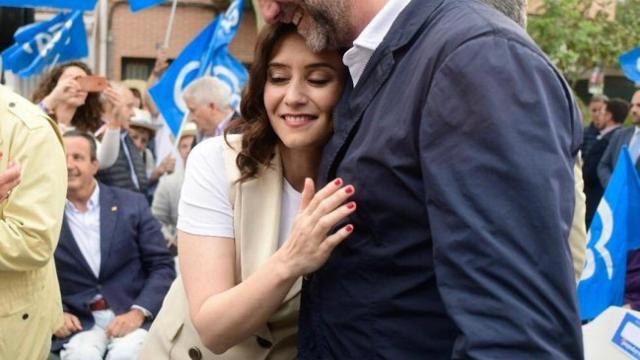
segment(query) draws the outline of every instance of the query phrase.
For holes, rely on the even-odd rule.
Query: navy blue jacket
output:
[[[584,190],[586,198],[586,223],[588,229],[592,220],[595,215],[597,208],[604,193],[604,188],[598,176],[598,165],[603,156],[612,136],[621,128],[616,128],[595,141],[591,146],[588,151],[582,153],[583,159],[583,168]]]
[[[545,55],[519,26],[489,7],[474,0],[413,0],[403,11],[368,64],[355,89],[347,88],[334,116],[335,133],[325,149],[319,177],[320,186],[338,176],[355,185],[358,210],[348,221],[355,225],[355,232],[336,249],[324,267],[307,277],[303,287],[299,340],[299,359],[572,359],[582,359],[582,338],[568,237],[574,209],[573,165],[582,140],[582,122],[569,87]]]
[[[159,223],[152,215],[145,197],[139,193],[100,184],[100,234],[101,262],[98,279],[94,275],[76,243],[65,216],[59,243],[54,255],[60,285],[64,311],[71,313],[79,318],[84,329],[90,329],[94,323],[89,305],[98,293],[105,298],[116,315],[126,313],[134,304],[149,310],[153,316],[157,315],[163,300],[175,276],[174,261],[167,248]],[[151,321],[146,321],[143,327],[148,329]],[[53,347],[55,351],[61,344],[57,341]]]

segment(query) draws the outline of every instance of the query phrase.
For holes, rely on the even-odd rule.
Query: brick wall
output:
[[[171,8],[169,4],[144,10],[135,14],[131,13],[128,3],[121,1],[112,1],[110,5],[110,39],[109,43],[108,76],[114,79],[122,79],[122,57],[155,58],[156,50],[156,43],[163,43]],[[224,11],[225,7],[217,6],[209,0],[180,1],[176,14],[168,54],[172,58],[177,57],[184,47],[202,31],[215,17],[219,11]],[[232,53],[242,62],[248,63],[252,60],[256,34],[255,16],[252,12],[246,11],[243,17],[243,22],[230,48]]]

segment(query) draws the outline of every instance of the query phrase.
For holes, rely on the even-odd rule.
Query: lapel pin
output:
[[[116,212],[118,210],[117,206],[113,206],[111,209],[112,212]]]

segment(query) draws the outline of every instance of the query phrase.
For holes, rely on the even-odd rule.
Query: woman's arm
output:
[[[116,161],[119,154],[120,142],[120,128],[107,128],[102,139],[98,148],[98,152],[97,156],[99,161],[100,169],[105,169],[111,167]]]
[[[352,186],[343,187],[340,180],[326,186],[314,196],[313,181],[306,179],[301,211],[297,216],[289,239],[270,259],[253,274],[238,285],[234,282],[235,262],[235,245],[233,239],[192,235],[179,231],[178,236],[181,271],[189,303],[191,319],[203,343],[214,352],[220,354],[250,336],[266,322],[278,308],[295,281],[301,276],[316,270],[325,262],[333,249],[353,231],[353,227],[348,225],[329,236],[331,228],[355,210],[355,202],[343,203],[355,192]]]

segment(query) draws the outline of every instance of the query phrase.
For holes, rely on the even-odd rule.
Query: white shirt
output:
[[[224,137],[220,136],[202,141],[193,149],[188,158],[178,211],[177,229],[195,235],[230,238],[234,238],[233,217],[233,210],[229,198],[229,189],[230,183],[227,178],[224,161],[223,148]],[[279,230],[279,247],[285,242],[289,235],[301,201],[301,195],[285,180],[283,184],[283,194]]]
[[[389,0],[379,12],[364,29],[354,41],[352,47],[343,55],[343,62],[349,69],[354,87],[356,86],[365,68],[371,57],[377,48],[384,39],[395,21],[405,7],[409,4],[411,0]]]
[[[99,187],[96,181],[95,189],[87,203],[87,212],[80,212],[71,201],[66,200],[65,213],[69,227],[81,252],[91,269],[94,275],[98,278],[101,261],[100,240],[100,214]]]

